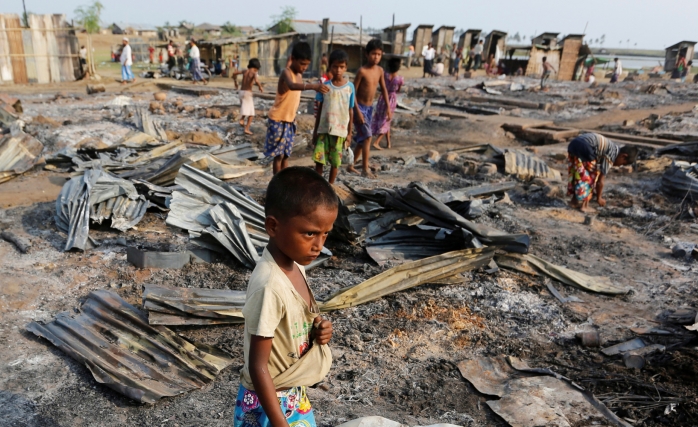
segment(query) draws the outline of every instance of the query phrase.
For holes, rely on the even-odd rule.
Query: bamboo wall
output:
[[[60,14],[34,15],[29,15],[29,28],[23,28],[19,16],[15,14],[0,14],[0,84],[54,83],[68,81],[74,81],[80,74],[80,68],[78,54],[79,48],[77,38],[73,29],[69,28],[65,16]]]
[[[577,38],[568,38],[563,41],[562,52],[559,69],[558,80],[567,81],[573,80],[575,70],[579,54],[583,41],[581,37]]]

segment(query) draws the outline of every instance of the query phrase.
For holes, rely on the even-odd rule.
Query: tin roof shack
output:
[[[482,31],[478,29],[469,29],[461,35],[458,42],[458,47],[464,50],[464,54],[468,52],[478,43]]]
[[[321,42],[325,51],[332,49],[341,49],[347,52],[348,58],[347,70],[351,72],[355,72],[362,66],[363,62],[364,49],[366,44],[370,38],[366,36],[361,36],[357,34],[335,34],[332,40],[324,40]],[[391,50],[391,46],[389,42],[385,40],[384,45],[384,49],[387,51]],[[333,45],[330,47],[330,42]],[[386,54],[382,57],[385,58]]]
[[[320,59],[323,52],[327,52],[329,45],[323,42],[332,38],[332,29],[334,29],[334,37],[340,40],[342,36],[354,35],[359,39],[359,29],[354,23],[344,22],[332,22],[327,19],[322,21],[292,20],[289,32],[279,33],[281,27],[278,23],[271,27],[268,32],[252,34],[248,36],[227,38],[200,42],[202,59],[207,61],[239,55],[241,67],[244,67],[251,58],[258,58],[261,64],[260,75],[272,77],[278,75],[285,66],[293,44],[299,41],[304,41],[310,44],[312,50],[313,58],[307,72],[308,77],[318,75]],[[368,41],[368,37],[364,37],[364,43]]]
[[[582,53],[584,34],[569,34],[561,41],[562,49],[557,79],[563,81],[570,81],[574,80],[578,69],[583,66],[583,64],[586,54],[580,56]]]
[[[542,58],[546,56],[546,59],[553,67],[559,71],[561,49],[558,45],[557,39],[558,33],[554,33],[546,32],[532,39],[528,62],[525,71],[525,76],[540,76],[543,71]]]
[[[203,23],[195,27],[194,26],[194,31],[204,36],[215,37],[221,37],[221,27],[219,26],[208,23]]]
[[[442,26],[432,33],[431,42],[437,53],[441,53],[442,49],[448,52],[450,52],[453,46],[454,33],[455,27],[451,26]]]
[[[20,17],[15,14],[0,14],[0,84],[53,83],[67,81],[74,81],[81,74],[78,56],[79,46],[75,30],[68,23],[64,14],[50,14],[42,15],[28,14],[29,28],[22,28]]]
[[[485,38],[484,44],[483,55],[483,61],[487,60],[491,54],[495,55],[496,59],[498,50],[502,56],[502,60],[504,55],[506,46],[506,37],[508,33],[496,30],[492,30]]]
[[[696,42],[690,41],[682,41],[666,48],[664,71],[671,72],[675,69],[679,58],[681,56],[685,57],[687,61],[693,59],[694,55],[694,50]]]
[[[381,41],[391,43],[391,49],[384,52],[402,56],[406,51],[408,45],[407,38],[407,31],[411,24],[402,24],[384,28],[381,37]]]
[[[121,23],[114,23],[112,26],[112,33],[115,34],[133,35],[141,37],[157,37],[158,33],[157,28],[146,24],[138,24],[119,22]]]
[[[427,44],[431,42],[432,36],[433,25],[422,24],[415,29],[413,33],[412,45],[414,46],[415,50],[415,58],[420,58],[422,55],[422,50]]]

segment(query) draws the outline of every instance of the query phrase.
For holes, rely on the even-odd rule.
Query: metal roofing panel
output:
[[[223,352],[212,347],[188,342],[166,327],[149,325],[145,313],[125,301],[114,292],[98,290],[89,294],[78,315],[71,316],[68,312],[60,313],[53,322],[47,324],[31,323],[26,328],[35,334],[48,340],[72,358],[85,364],[97,381],[132,399],[144,403],[153,403],[166,396],[175,396],[191,390],[201,388],[212,381],[217,374],[232,363],[232,358]]]
[[[37,163],[44,148],[43,144],[35,138],[23,132],[16,136],[9,134],[0,140],[0,183],[7,181],[29,170]]]
[[[318,34],[322,32],[322,21],[314,21],[296,20],[291,24],[296,33],[305,34]],[[329,22],[328,33],[332,33],[334,27],[334,34],[358,34],[360,31],[354,23],[342,22]]]

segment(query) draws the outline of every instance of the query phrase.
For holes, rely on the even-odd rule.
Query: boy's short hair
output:
[[[636,161],[639,153],[639,149],[637,146],[631,145],[625,145],[620,148],[619,153],[618,155],[625,154],[627,154],[628,164],[634,164]]]
[[[306,42],[298,42],[293,46],[291,54],[292,58],[298,60],[312,60],[312,53],[310,45]]]
[[[383,51],[383,44],[381,40],[376,38],[373,38],[367,43],[366,48],[366,52],[369,53],[375,50],[378,50]]]
[[[619,59],[620,58],[616,57],[615,56],[614,61],[618,61]]]
[[[547,60],[547,56],[544,56],[542,59],[543,62],[546,62]]]
[[[387,68],[390,73],[393,73],[398,72],[401,66],[401,58],[397,57],[393,57],[388,60]]]
[[[339,200],[331,185],[318,173],[307,167],[295,166],[286,168],[274,175],[269,184],[266,192],[265,215],[272,216],[281,221],[300,215],[307,215],[322,206],[338,208]]]
[[[348,56],[347,52],[341,49],[336,49],[331,52],[331,53],[329,57],[329,61],[328,62],[330,66],[332,66],[334,62],[343,62],[348,64]]]
[[[253,58],[249,61],[247,69],[248,68],[253,68],[258,70],[261,69],[261,64],[258,58]]]

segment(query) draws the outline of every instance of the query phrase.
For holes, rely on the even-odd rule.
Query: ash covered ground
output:
[[[364,305],[328,313],[335,331],[331,346],[335,361],[325,382],[309,391],[319,425],[330,427],[361,416],[379,415],[410,425],[449,423],[465,426],[508,425],[487,407],[486,400],[458,371],[456,363],[479,356],[511,355],[527,360],[531,366],[548,367],[590,390],[618,415],[638,426],[698,425],[695,385],[698,367],[695,333],[663,321],[669,311],[696,311],[698,268],[692,261],[671,257],[671,247],[679,242],[698,240],[690,225],[695,222],[690,201],[667,197],[660,192],[661,172],[610,173],[607,186],[608,206],[596,209],[591,225],[584,225],[585,215],[566,207],[566,182],[519,182],[506,200],[494,204],[476,221],[509,232],[526,232],[532,236],[531,253],[554,263],[593,275],[602,275],[632,290],[627,295],[611,297],[591,293],[553,282],[565,296],[575,296],[581,301],[562,303],[548,292],[546,279],[508,271],[465,273],[458,284],[420,286]],[[209,264],[191,264],[179,270],[138,269],[126,261],[126,246],[143,245],[176,251],[189,247],[187,232],[165,226],[166,212],[151,210],[134,229],[120,233],[105,227],[93,228],[90,235],[102,244],[86,252],[63,252],[66,237],[55,225],[55,197],[70,173],[38,168],[0,186],[0,224],[29,236],[33,248],[23,255],[11,243],[0,241],[1,313],[0,424],[35,426],[115,426],[119,425],[206,426],[231,425],[242,363],[243,326],[171,327],[186,339],[219,347],[236,361],[206,387],[150,405],[137,404],[95,381],[87,368],[24,329],[31,320],[50,322],[59,312],[76,310],[91,290],[112,289],[129,302],[139,306],[144,283],[185,287],[244,290],[251,271],[230,260]],[[566,177],[565,144],[532,147],[501,130],[502,123],[547,121],[578,127],[620,126],[624,120],[640,121],[658,113],[675,134],[692,134],[695,119],[675,120],[691,113],[698,96],[693,85],[669,84],[649,94],[646,81],[591,88],[581,83],[554,83],[549,92],[538,92],[532,79],[512,80],[508,86],[492,87],[503,94],[488,94],[477,86],[482,80],[437,79],[409,80],[402,103],[417,110],[428,99],[441,99],[454,106],[466,102],[466,94],[491,97],[503,96],[560,106],[547,110],[517,108],[498,115],[446,119],[402,112],[394,124],[392,149],[372,152],[377,181],[341,173],[338,180],[356,188],[402,187],[417,180],[435,192],[514,179],[499,173],[468,173],[431,164],[421,159],[431,149],[442,154],[475,143],[529,148]],[[70,86],[59,94],[19,94],[29,121],[26,130],[46,144],[46,157],[87,138],[97,137],[109,146],[135,127],[123,106],[104,107],[119,94],[77,95]],[[219,94],[201,98],[169,91],[162,113],[153,115],[168,132],[213,134],[225,144],[263,143],[264,121],[258,118],[252,128],[255,135],[247,139],[236,122],[238,95],[224,87]],[[318,300],[341,288],[362,282],[391,266],[379,267],[360,246],[331,239],[326,245],[335,255],[327,264],[308,273]],[[659,327],[672,331],[670,335],[643,335],[645,342],[665,344],[666,352],[651,357],[642,371],[626,368],[620,358],[605,356],[597,349],[585,347],[574,337],[577,332],[596,329],[605,347],[637,336],[631,329]],[[261,203],[272,172],[231,180]],[[154,88],[146,84],[121,94],[137,105],[149,106]],[[300,140],[310,138],[312,115],[299,115]],[[291,160],[294,165],[311,166],[310,151],[301,147]],[[627,403],[618,398],[623,395],[646,396],[644,403]],[[681,403],[669,411],[660,398],[679,398]],[[272,101],[257,99],[257,108],[264,112]],[[512,91],[511,83],[522,84],[525,89]],[[209,118],[212,109],[220,111],[220,118]],[[418,161],[407,165],[410,155]]]

